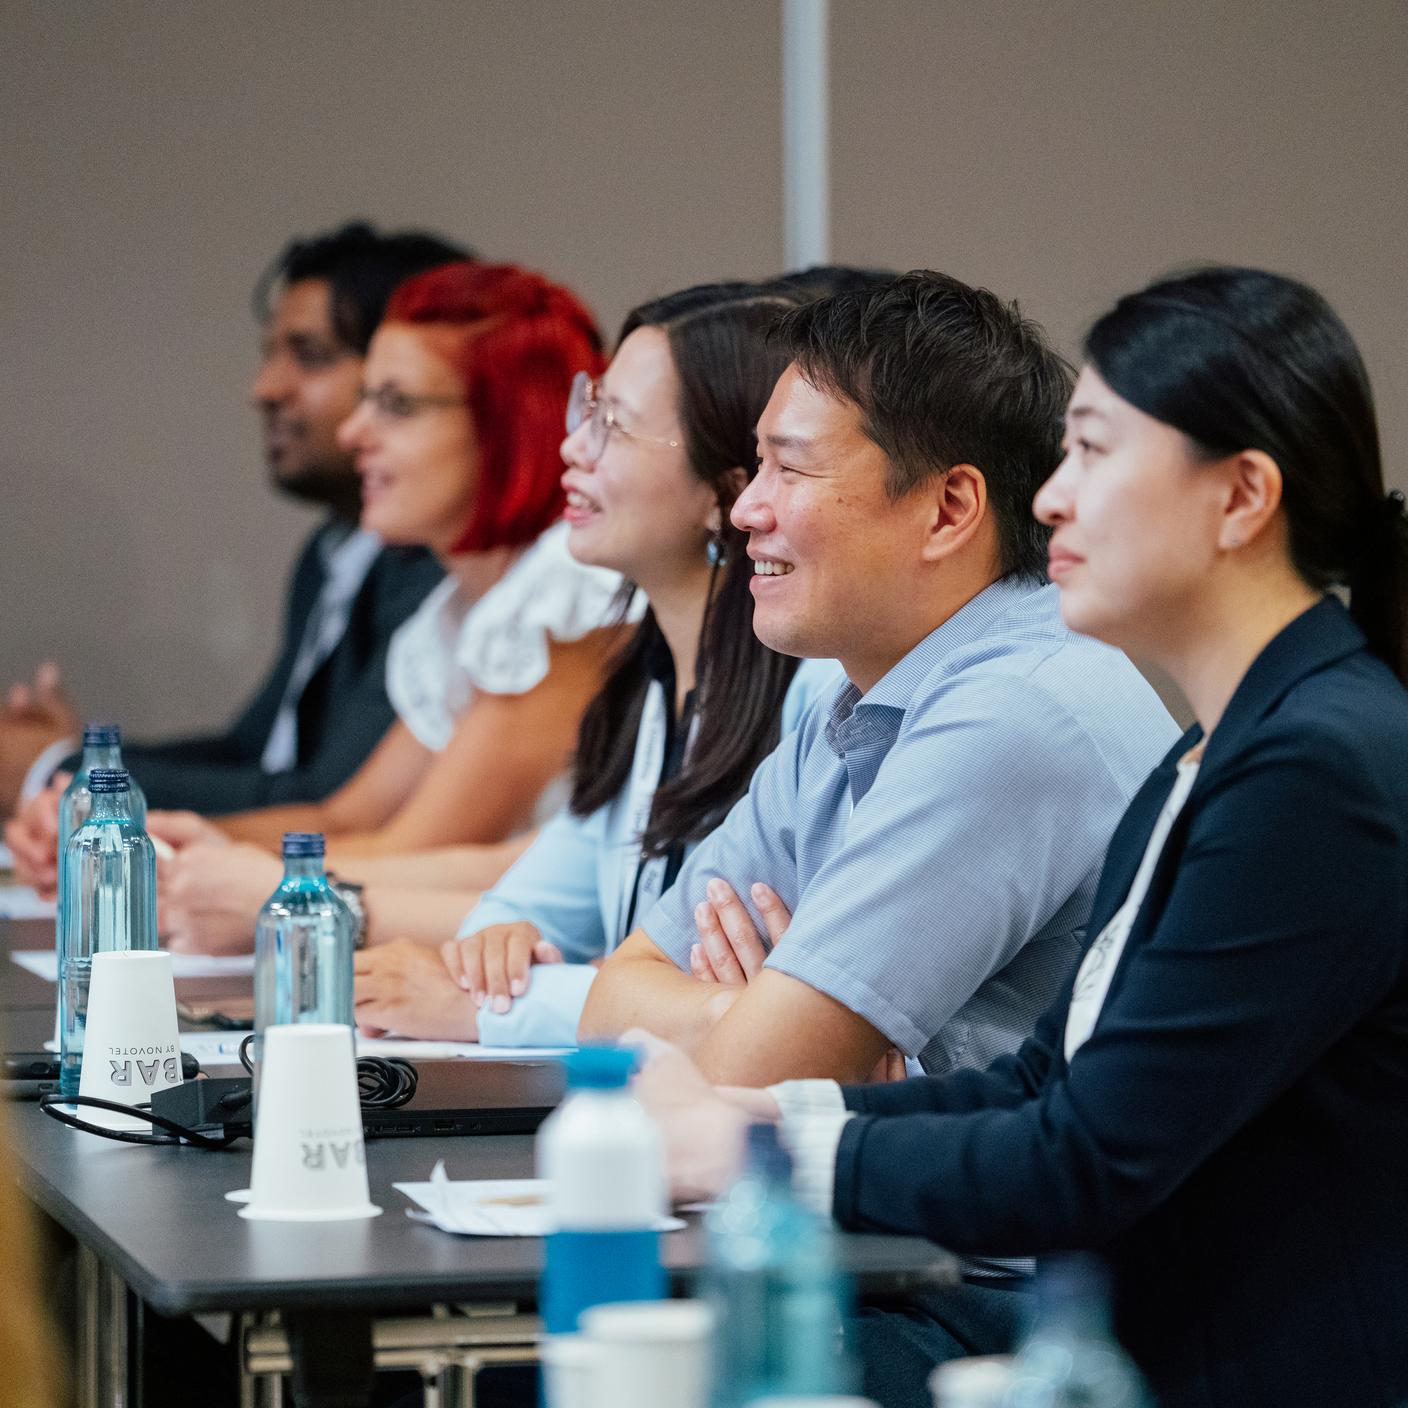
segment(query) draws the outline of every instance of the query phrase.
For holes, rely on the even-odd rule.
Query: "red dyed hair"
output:
[[[464,261],[438,266],[399,285],[388,303],[383,322],[421,325],[450,332],[437,347],[459,375],[476,430],[480,456],[480,480],[472,515],[453,551],[470,552],[525,545],[542,533],[563,511],[559,447],[565,434],[564,417],[573,376],[580,371],[599,376],[604,364],[601,339],[591,314],[572,291],[516,266]]]

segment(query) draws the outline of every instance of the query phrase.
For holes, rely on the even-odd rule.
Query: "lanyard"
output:
[[[685,735],[684,747],[672,747],[670,720],[664,685],[657,679],[651,681],[644,702],[628,792],[628,834],[634,855],[633,877],[623,925],[615,937],[617,944],[633,931],[637,913],[647,911],[675,879],[683,863],[684,843],[675,841],[664,854],[647,858],[641,854],[641,839],[648,824],[655,793],[664,782],[677,773],[697,731],[698,720],[693,711],[693,693],[687,698],[681,726]]]

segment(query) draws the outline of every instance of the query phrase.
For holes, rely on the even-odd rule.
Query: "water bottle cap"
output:
[[[584,1046],[568,1054],[564,1059],[568,1088],[573,1089],[625,1089],[637,1066],[637,1054],[633,1049],[626,1047]]]
[[[282,838],[282,852],[284,859],[299,858],[322,858],[325,853],[325,837],[323,833],[296,832],[285,832]]]
[[[117,725],[102,723],[87,723],[83,731],[83,747],[111,747],[120,746],[121,740],[120,730]]]
[[[94,794],[124,793],[130,790],[129,772],[125,769],[94,768],[89,772],[88,785],[90,792]]]

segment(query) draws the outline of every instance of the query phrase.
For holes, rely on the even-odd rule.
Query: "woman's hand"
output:
[[[716,1197],[733,1179],[742,1165],[746,1126],[760,1120],[777,1120],[779,1113],[775,1100],[765,1091],[734,1089],[722,1090],[711,1086],[686,1055],[676,1047],[639,1028],[626,1032],[621,1042],[639,1048],[644,1063],[632,1083],[632,1093],[652,1117],[664,1136],[668,1180],[672,1198],[678,1202]]]
[[[22,883],[29,885],[44,899],[54,900],[57,890],[57,851],[59,802],[72,776],[67,773],[57,773],[46,789],[20,805],[4,829],[4,840],[12,853],[15,872]]]
[[[380,1036],[390,1032],[414,1038],[462,1041],[477,1040],[474,1004],[470,995],[453,980],[440,957],[432,949],[404,938],[356,952],[354,963],[355,981],[354,1004],[358,1028],[368,1036]]]
[[[172,850],[179,852],[196,844],[219,845],[231,845],[230,838],[216,824],[190,810],[153,810],[148,813],[146,828],[149,835],[163,842]]]
[[[527,992],[529,968],[535,964],[563,963],[563,956],[557,946],[543,939],[535,926],[525,921],[493,926],[465,938],[447,941],[440,950],[443,963],[453,982],[470,996],[476,1008],[489,1004],[492,1011],[501,1014],[509,1012],[512,1000]]]
[[[217,840],[192,840],[158,863],[159,928],[172,951],[223,954],[252,951],[257,913],[284,875],[281,863],[262,849],[246,843],[232,843],[222,835]]]

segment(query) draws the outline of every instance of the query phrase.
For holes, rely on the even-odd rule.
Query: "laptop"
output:
[[[391,1109],[364,1108],[362,1113],[365,1138],[412,1137],[533,1133],[564,1097],[566,1089],[565,1069],[561,1061],[545,1059],[515,1060],[452,1059],[415,1062],[419,1078],[416,1092],[407,1104]]]

